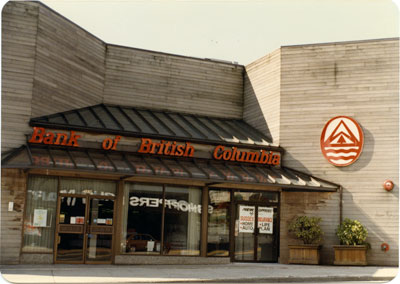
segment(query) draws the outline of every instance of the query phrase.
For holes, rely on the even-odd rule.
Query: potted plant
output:
[[[368,233],[365,227],[357,220],[353,220],[347,218],[337,227],[336,233],[341,245],[333,246],[334,250],[334,265],[367,265],[366,254],[369,245],[366,240]]]
[[[322,239],[323,232],[319,224],[322,219],[318,217],[298,216],[292,220],[289,224],[289,232],[296,238],[302,241],[304,243],[300,245],[289,245],[289,263],[304,264],[320,264],[320,250],[322,246],[319,243]]]

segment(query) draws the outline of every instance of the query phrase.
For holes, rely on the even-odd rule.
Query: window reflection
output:
[[[200,255],[200,236],[201,214],[201,190],[198,188],[174,187],[166,187],[165,198],[165,214],[164,241],[170,248],[166,253],[170,255]]]
[[[162,210],[162,186],[154,185],[131,184],[127,183],[125,186],[125,194],[124,203],[125,205],[123,221],[125,223],[123,226],[123,233],[122,252],[137,254],[159,254],[161,249],[161,232]],[[168,250],[168,246],[165,246],[164,250]]]
[[[229,212],[230,204],[230,191],[216,190],[209,190],[209,204],[212,208],[212,210],[209,210],[208,221],[208,235],[207,256],[229,256],[229,232],[230,216]]]

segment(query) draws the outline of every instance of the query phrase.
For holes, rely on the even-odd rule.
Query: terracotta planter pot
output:
[[[367,265],[366,253],[367,251],[367,246],[363,245],[357,245],[353,246],[349,245],[340,245],[336,246],[333,246],[334,250],[334,265]]]
[[[322,246],[321,245],[305,244],[303,245],[289,245],[289,263],[292,264],[319,264],[320,262],[320,250]]]

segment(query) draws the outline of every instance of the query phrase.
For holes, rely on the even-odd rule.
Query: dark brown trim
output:
[[[208,197],[208,188],[209,187],[205,186],[202,189],[202,204],[201,225],[201,229],[200,242],[201,240],[200,249],[200,255],[201,257],[205,257],[207,256],[208,236]]]
[[[165,204],[166,188],[165,184],[162,184],[162,190],[163,188],[162,195],[163,204],[162,208],[162,212],[161,219],[162,217],[161,224],[161,238],[160,251],[160,255],[164,255],[164,238],[165,220]]]
[[[29,174],[26,174],[24,171],[23,174],[25,179],[25,183],[24,202],[22,219],[21,240],[19,258],[19,263],[22,253],[25,253],[22,251],[24,244],[24,236],[25,228],[24,223],[25,225],[27,199],[28,184],[29,178]]]

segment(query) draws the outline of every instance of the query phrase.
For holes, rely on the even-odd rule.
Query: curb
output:
[[[280,277],[258,278],[251,278],[229,279],[198,279],[200,280],[193,279],[189,280],[185,279],[181,280],[177,279],[173,280],[157,281],[139,281],[137,282],[132,279],[134,281],[125,282],[127,281],[115,282],[111,282],[114,283],[137,284],[165,283],[231,283],[295,283],[317,283],[349,281],[391,281],[396,277],[380,276],[375,277],[373,276],[340,276],[318,277],[304,277],[288,276],[286,277]],[[71,284],[71,282],[57,282],[57,284]],[[28,283],[24,281],[24,284],[37,284],[37,282]],[[98,282],[99,284],[106,283],[111,283],[109,282]],[[86,282],[79,283],[74,282],[74,284],[82,284]]]

